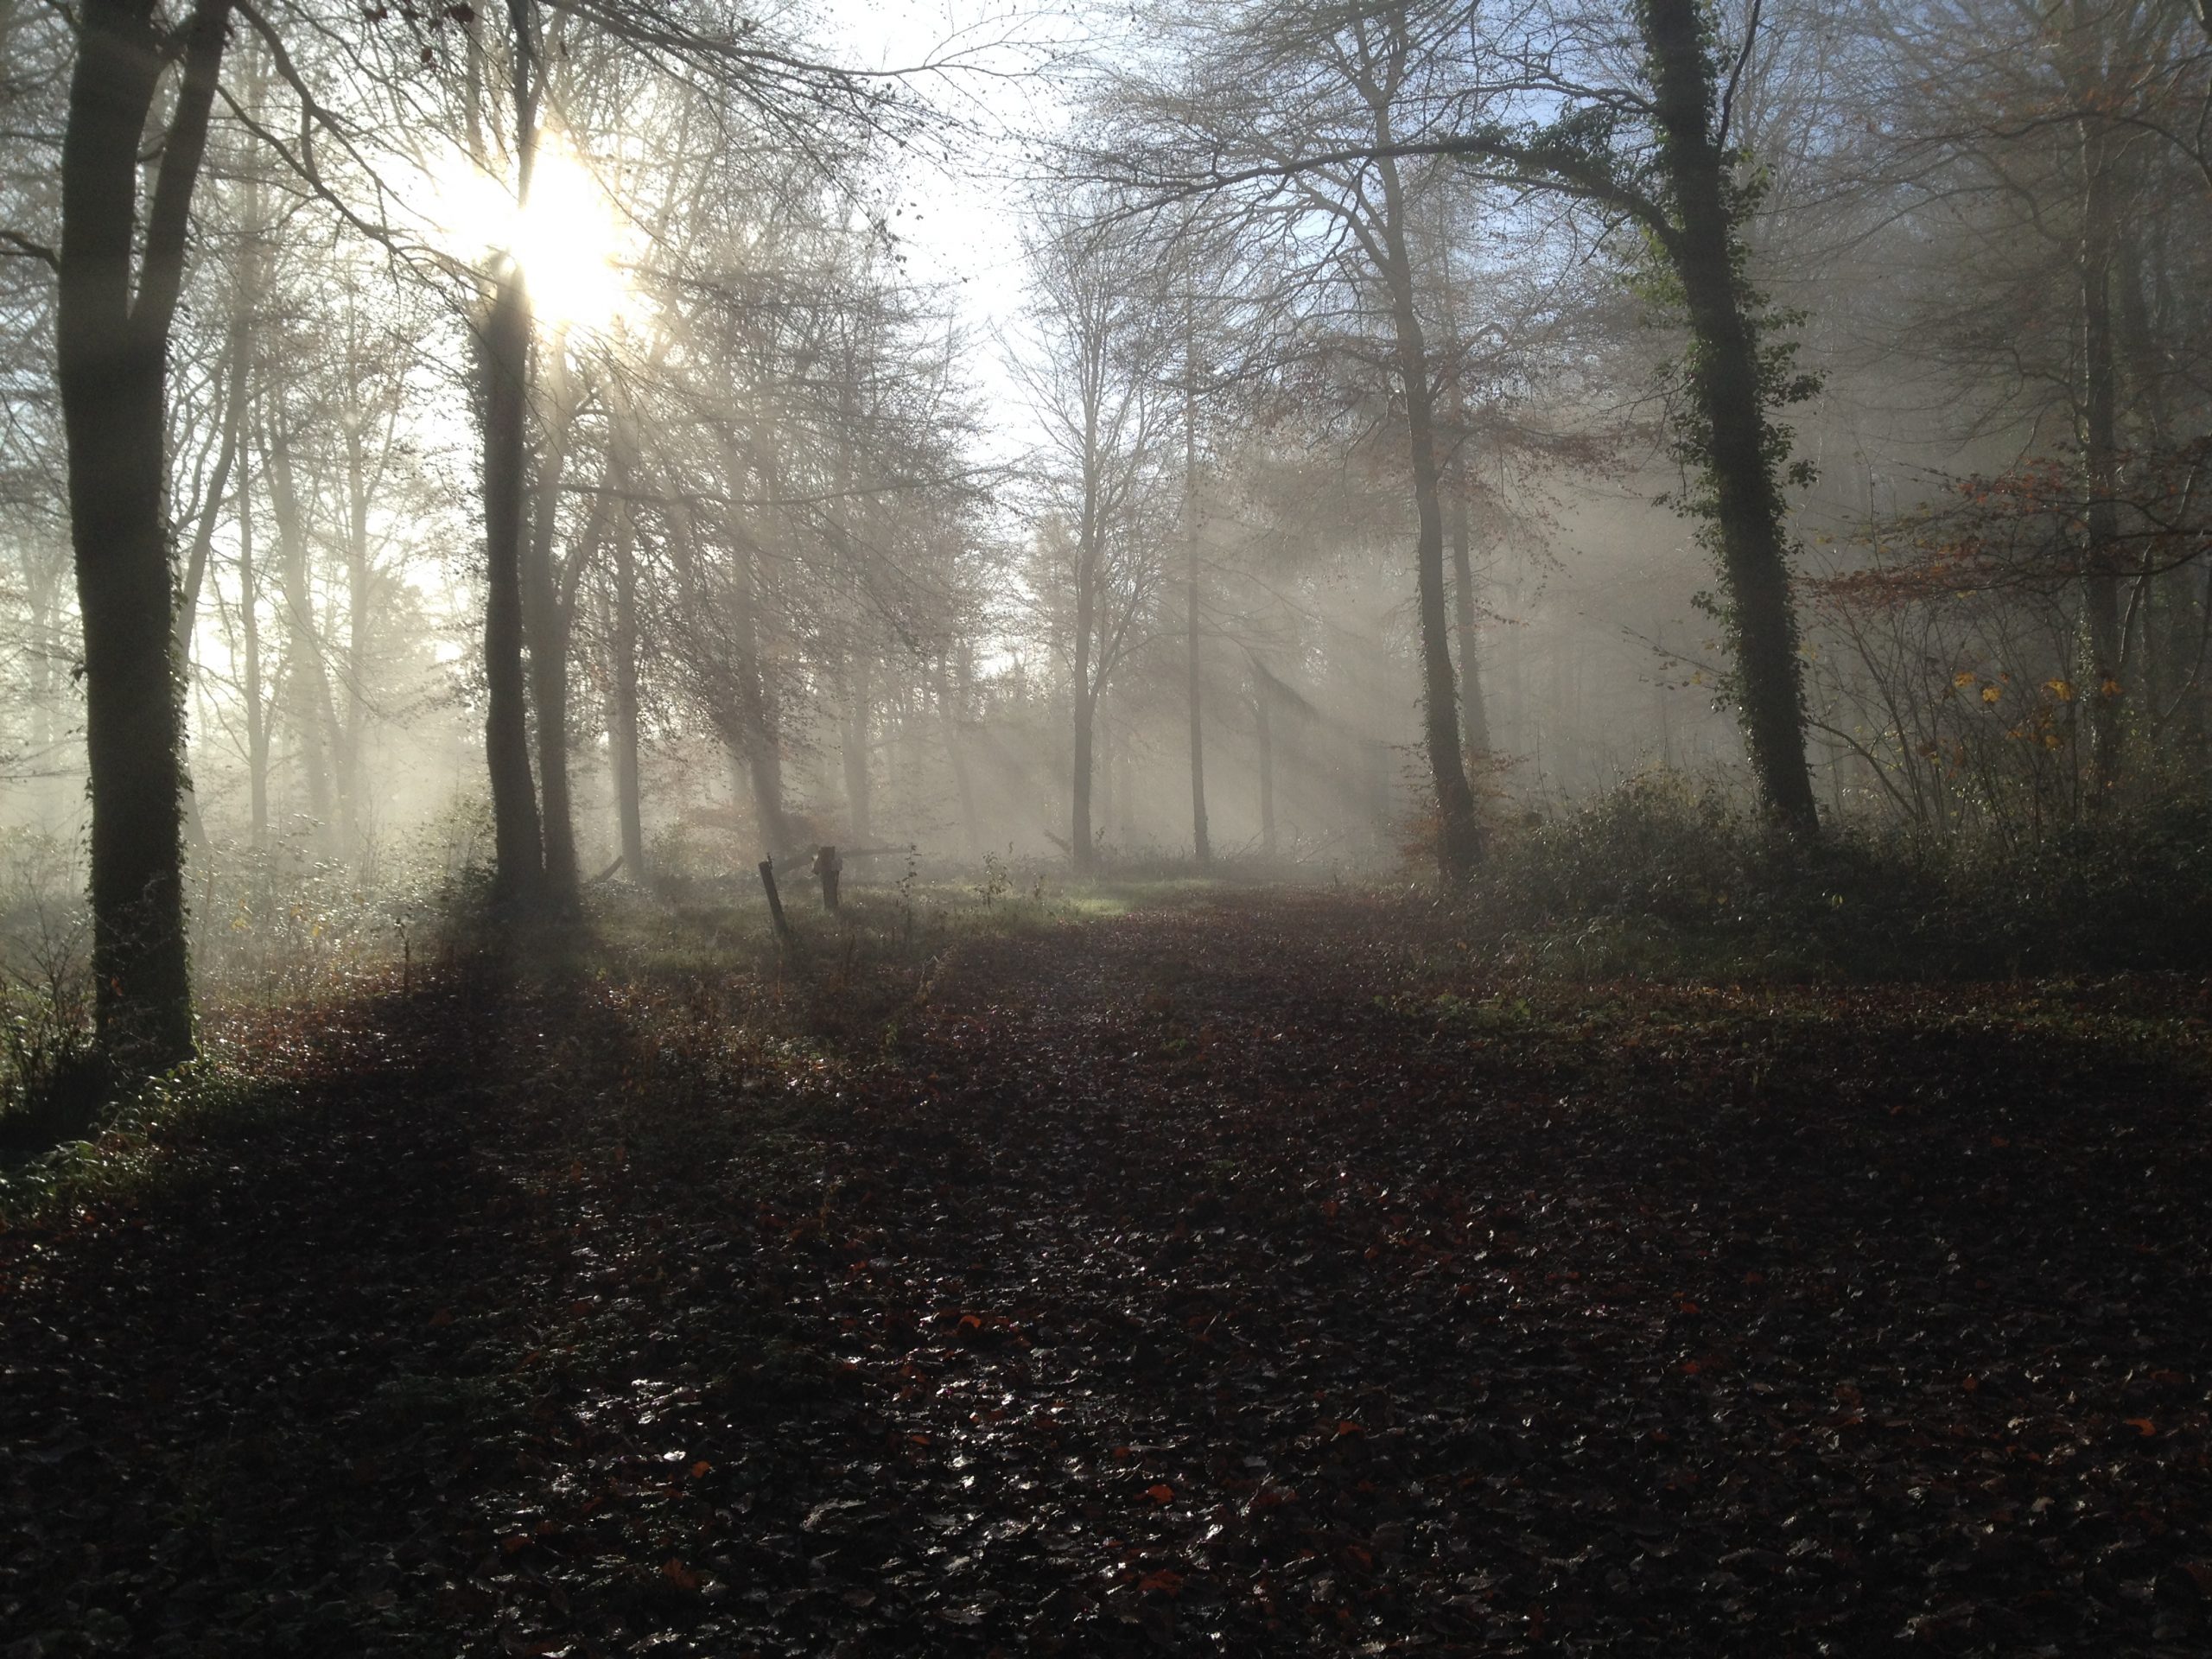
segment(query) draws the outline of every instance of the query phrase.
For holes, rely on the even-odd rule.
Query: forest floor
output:
[[[0,1656],[178,1655],[1802,1654],[2202,1654],[2212,1596],[2212,1162],[2205,1137],[2212,993],[2202,981],[1802,989],[1490,983],[1425,906],[1349,893],[1196,894],[1118,917],[978,933],[895,972],[827,949],[785,982],[753,965],[441,970],[424,985],[233,1029],[243,1085],[111,1141],[118,1174],[0,1232]]]

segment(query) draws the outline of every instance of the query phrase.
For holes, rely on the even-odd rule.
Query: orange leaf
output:
[[[1174,1571],[1163,1569],[1147,1575],[1139,1580],[1136,1587],[1140,1592],[1160,1592],[1171,1597],[1179,1595],[1184,1581],[1182,1576]]]
[[[711,1472],[713,1466],[710,1462],[702,1459],[693,1463],[689,1472],[693,1479],[701,1478]]]
[[[1174,1487],[1166,1483],[1160,1483],[1146,1489],[1146,1495],[1157,1503],[1164,1505],[1173,1501],[1176,1495]]]
[[[678,1558],[671,1557],[663,1567],[662,1574],[668,1581],[679,1589],[689,1591],[699,1588],[699,1577]]]
[[[2140,1435],[2146,1438],[2153,1436],[2156,1433],[2155,1421],[2146,1417],[2133,1417],[2123,1420],[2126,1425],[2136,1428]]]

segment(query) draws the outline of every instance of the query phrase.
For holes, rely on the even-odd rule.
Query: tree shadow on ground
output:
[[[2186,1651],[2195,1637],[2211,1335],[2201,1083],[2186,1067],[2045,1022],[1974,1031],[1898,1004],[1706,1018],[1694,1000],[1645,991],[1577,1026],[1566,1008],[1469,1014],[1371,941],[1375,919],[1348,900],[1139,916],[1084,932],[984,941],[871,1066],[745,1023],[771,988],[671,972],[648,985],[474,967],[422,992],[334,1012],[234,1119],[177,1128],[167,1177],[90,1215],[0,1237],[10,1285],[0,1408],[10,1440],[0,1614],[31,1654],[1291,1652],[1530,1650],[1561,1638],[1604,1652],[1863,1650],[1909,1631],[1939,1651]]]

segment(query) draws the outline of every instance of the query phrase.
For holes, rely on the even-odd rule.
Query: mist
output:
[[[1533,0],[1446,3],[508,0],[502,6],[281,0],[0,0],[0,1646],[9,1655],[1661,1652],[2172,1652],[2202,1647],[2211,1232],[2202,1108],[2212,1046],[2212,16],[2202,0]]]

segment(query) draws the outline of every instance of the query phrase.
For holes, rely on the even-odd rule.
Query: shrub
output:
[[[1501,837],[1469,900],[1471,919],[1507,962],[1586,975],[1640,974],[1743,977],[1975,978],[2201,967],[2212,908],[2212,810],[2184,797],[2011,848],[1992,840],[1917,841],[1903,834],[1844,828],[1807,847],[1775,834],[1738,801],[1669,772],[1640,775],[1567,817]]]

